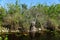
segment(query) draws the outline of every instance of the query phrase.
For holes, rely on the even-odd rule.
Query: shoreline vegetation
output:
[[[48,5],[40,4],[33,6],[32,6],[29,8],[28,9],[26,4],[18,4],[18,0],[16,0],[15,4],[11,3],[12,4],[7,4],[6,8],[7,6],[7,9],[6,9],[2,6],[0,4],[0,37],[1,35],[0,40],[1,40],[1,36],[3,40],[5,39],[6,40],[60,40],[60,4],[54,4],[56,5],[53,4],[49,6]]]

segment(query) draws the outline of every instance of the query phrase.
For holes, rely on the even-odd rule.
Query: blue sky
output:
[[[51,5],[52,4],[56,4],[60,3],[60,0],[18,0],[20,4],[24,4],[24,3],[28,5],[28,7],[32,5],[30,4],[35,5],[41,3],[42,4],[46,4]],[[7,3],[15,3],[16,0],[0,0],[0,5],[5,6],[6,6]]]

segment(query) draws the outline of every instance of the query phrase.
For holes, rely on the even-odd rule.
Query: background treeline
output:
[[[28,8],[27,9],[27,5],[25,4],[18,4],[18,1],[16,1],[15,4],[10,3],[12,4],[7,4],[6,8],[5,8],[2,6],[0,6],[0,27],[3,27],[3,25],[8,25],[8,24],[15,27],[19,26],[23,26],[25,29],[29,29],[30,25],[30,22],[34,19],[35,19],[42,25],[46,23],[47,19],[51,19],[50,20],[53,24],[54,26],[58,26],[60,23],[60,4],[54,4],[56,5],[53,4],[49,6],[47,5],[42,4],[38,4],[34,6],[32,6]],[[38,25],[40,24],[36,24]],[[40,27],[41,26],[39,26],[39,27]]]
[[[45,4],[38,4],[34,6],[32,6],[28,8],[27,9],[27,5],[25,4],[19,4],[17,0],[15,3],[15,4],[10,3],[12,4],[8,4],[6,5],[8,6],[4,7],[0,5],[0,30],[4,30],[4,29],[9,28],[6,30],[10,29],[17,29],[19,27],[23,28],[20,30],[24,30],[28,31],[30,28],[31,22],[32,20],[36,20],[36,26],[37,28],[44,27],[51,27],[52,30],[52,33],[51,31],[49,28],[48,30],[50,30],[48,33],[47,31],[45,36],[45,32],[44,34],[42,31],[42,33],[44,36],[39,37],[38,35],[37,38],[39,38],[43,40],[46,40],[44,39],[46,36],[47,34],[47,38],[49,39],[51,37],[48,37],[49,35],[54,34],[52,37],[52,40],[57,39],[55,40],[60,40],[60,4],[53,4],[49,6]],[[24,37],[24,36],[21,38],[25,40]],[[56,28],[56,30],[54,29],[52,28]],[[48,23],[47,24],[47,25],[44,24]],[[49,23],[50,23],[50,24],[49,25]],[[6,27],[7,28],[5,28],[5,27]],[[43,29],[44,31],[44,28]],[[10,31],[11,30],[9,30],[9,31]],[[56,31],[57,30],[59,31]],[[2,33],[2,32],[1,31],[1,33]],[[19,36],[19,38],[20,38],[20,37]],[[53,39],[53,37],[54,37],[54,38]],[[27,40],[28,40],[28,39],[27,38]]]

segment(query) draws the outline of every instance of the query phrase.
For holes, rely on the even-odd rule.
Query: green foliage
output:
[[[41,25],[39,21],[37,19],[36,22],[36,26],[37,28],[41,28]]]
[[[38,4],[39,5],[33,6],[30,8],[28,10],[27,5],[24,4],[21,5],[19,5],[17,0],[15,4],[8,4],[8,11],[6,9],[2,7],[0,8],[0,19],[2,21],[3,19],[2,19],[3,17],[7,17],[7,19],[6,20],[9,19],[9,21],[12,21],[12,22],[19,22],[19,21],[22,21],[24,26],[25,21],[27,23],[28,22],[29,23],[30,21],[33,20],[34,17],[35,19],[39,20],[39,22],[43,23],[44,21],[46,21],[47,17],[52,18],[53,20],[56,20],[56,22],[59,20],[58,18],[60,17],[58,15],[59,14],[59,10],[60,10],[60,4],[52,5],[51,6],[48,6],[48,5]],[[9,19],[11,17],[11,19]],[[5,16],[5,15],[7,15]],[[21,7],[20,6],[21,6]],[[6,12],[7,11],[7,12]],[[22,13],[21,12],[22,12]],[[5,20],[5,19],[4,20]],[[27,25],[28,25],[28,24]],[[38,25],[39,25],[39,24]]]
[[[8,36],[7,34],[4,40],[8,40]]]
[[[32,6],[33,7],[27,8],[27,5],[26,4],[22,4],[22,5],[18,4],[18,0],[16,0],[16,3],[14,4],[11,3],[11,4],[9,4],[7,5],[7,9],[4,8],[2,6],[0,7],[0,26],[2,23],[10,24],[10,25],[13,25],[12,23],[19,25],[20,24],[23,25],[25,28],[29,28],[31,20],[33,20],[33,18],[37,19],[37,23],[36,23],[39,28],[41,25],[39,25],[45,23],[48,18],[52,19],[54,23],[56,23],[56,26],[57,24],[60,24],[60,14],[59,13],[60,13],[60,4],[56,4],[55,6],[54,4],[50,5],[49,7],[48,5],[39,4],[35,6]],[[21,23],[19,23],[20,21]],[[7,10],[7,9],[9,9]],[[40,20],[38,21],[38,20]]]
[[[0,40],[2,40],[2,37],[0,35]]]
[[[5,8],[1,6],[0,9],[0,30],[2,30],[1,26],[2,27],[3,27],[2,24],[9,25],[7,24],[12,25],[10,27],[14,26],[15,27],[16,25],[16,29],[19,25],[19,27],[23,27],[28,30],[29,30],[30,26],[30,23],[33,19],[34,17],[36,21],[36,27],[38,28],[42,26],[40,25],[46,23],[46,22],[49,17],[50,21],[53,21],[50,23],[52,23],[54,27],[55,27],[60,24],[60,4],[56,4],[56,5],[53,4],[49,6],[47,5],[40,4],[33,6],[32,6],[29,8],[28,9],[26,4],[21,4],[23,5],[18,4],[18,0],[16,0],[15,4],[11,4],[13,3],[7,5],[7,9],[5,9]],[[60,39],[60,33],[59,32],[55,32],[55,30],[53,31],[55,34],[55,38],[58,40]],[[5,40],[8,40],[8,37],[6,36]],[[41,36],[40,38],[44,40],[43,36],[42,38]],[[0,40],[2,40],[2,37],[0,37]],[[51,26],[50,24],[49,26]],[[47,31],[48,31],[48,30],[47,29]]]

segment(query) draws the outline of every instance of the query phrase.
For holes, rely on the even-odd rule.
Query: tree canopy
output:
[[[0,24],[2,24],[2,23],[6,23],[6,24],[10,23],[12,25],[11,23],[13,22],[17,24],[19,24],[20,21],[22,23],[23,27],[27,28],[28,30],[29,26],[30,26],[30,22],[31,22],[31,20],[33,20],[34,17],[36,19],[39,20],[37,21],[38,23],[37,24],[39,25],[39,24],[42,24],[45,23],[46,21],[49,17],[52,20],[52,22],[56,23],[56,24],[60,24],[59,22],[60,22],[60,4],[56,4],[56,5],[53,4],[49,6],[48,5],[39,4],[31,7],[33,7],[27,8],[27,5],[26,4],[18,4],[18,1],[17,0],[15,4],[13,4],[12,3],[7,5],[7,9],[6,9],[3,7],[2,6],[0,7]],[[7,9],[9,9],[7,10]],[[39,27],[39,26],[38,26]]]

